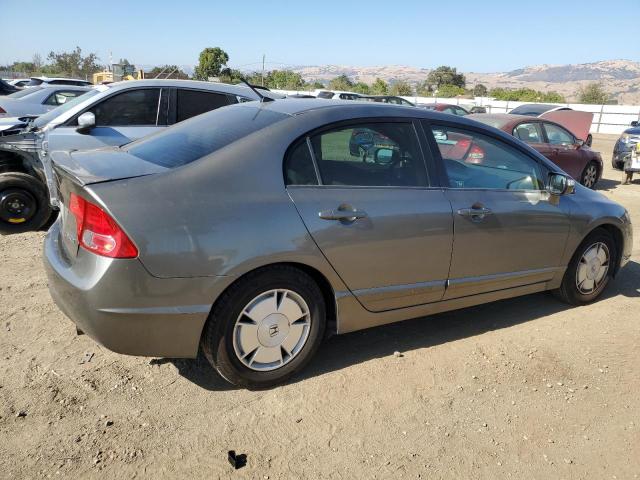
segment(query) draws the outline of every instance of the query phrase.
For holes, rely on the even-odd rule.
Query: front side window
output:
[[[536,122],[532,123],[523,123],[518,125],[514,128],[513,135],[517,138],[527,143],[544,143],[541,128],[539,123]]]
[[[157,120],[159,104],[160,89],[155,88],[151,89],[140,89],[132,90],[116,94],[99,103],[91,109],[96,118],[96,126],[155,126]]]
[[[544,184],[541,167],[535,160],[511,146],[497,139],[476,132],[463,129],[435,126],[431,126],[432,132],[439,150],[448,178],[450,188],[525,190],[544,190]]]
[[[574,137],[568,131],[557,125],[549,123],[545,123],[544,126],[547,136],[548,142],[553,145],[574,145]]]
[[[228,97],[224,94],[213,92],[209,92],[194,90],[178,89],[177,94],[177,104],[176,121],[180,122],[187,119],[201,114],[230,104]]]
[[[44,104],[48,105],[57,106],[62,105],[68,101],[81,95],[85,93],[84,91],[57,91],[48,97],[44,103]]]
[[[311,136],[311,142],[322,185],[367,186],[426,186],[428,182],[423,158],[420,149],[416,133],[412,123],[398,123],[366,123],[336,128]]]

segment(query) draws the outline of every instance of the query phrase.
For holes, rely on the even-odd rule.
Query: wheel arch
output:
[[[615,250],[615,262],[613,268],[613,276],[615,277],[620,268],[620,263],[623,252],[624,242],[624,236],[622,231],[619,227],[612,223],[603,223],[596,226],[587,232],[582,239],[576,249],[584,242],[584,240],[598,230],[603,230],[610,234],[614,240]]]
[[[244,273],[236,278],[226,286],[213,303],[208,316],[201,329],[200,336],[204,334],[206,324],[211,317],[211,314],[225,293],[248,275],[264,270],[281,266],[288,266],[299,270],[307,274],[313,279],[320,289],[325,303],[326,313],[326,321],[325,336],[331,336],[337,333],[337,305],[335,291],[328,279],[316,268],[304,263],[288,261],[282,261],[259,266]]]

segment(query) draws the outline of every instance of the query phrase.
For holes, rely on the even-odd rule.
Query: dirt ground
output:
[[[331,338],[306,370],[287,385],[263,392],[230,388],[204,361],[129,357],[111,353],[85,336],[76,336],[72,323],[51,303],[41,262],[42,232],[0,238],[0,478],[241,478],[263,479],[318,478],[411,478],[626,479],[640,476],[640,178],[631,186],[620,186],[621,173],[611,170],[610,161],[614,137],[597,136],[593,147],[603,153],[606,171],[598,189],[628,208],[635,226],[634,259],[609,286],[603,299],[586,307],[570,308],[543,293]],[[226,460],[228,449],[247,455],[247,466],[235,472]]]

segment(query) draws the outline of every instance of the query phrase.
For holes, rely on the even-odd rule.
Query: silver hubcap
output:
[[[596,179],[597,175],[597,170],[595,166],[592,165],[587,168],[583,180],[583,185],[590,188],[591,187],[595,184]]]
[[[246,306],[236,320],[233,335],[233,344],[235,353],[245,366],[255,371],[267,371],[279,368],[293,360],[305,345],[310,331],[310,314],[308,306],[302,297],[293,291],[285,289],[269,290],[257,296]]]
[[[585,294],[590,294],[597,290],[603,283],[606,277],[609,267],[610,260],[609,251],[605,243],[599,242],[590,246],[584,253],[578,265],[576,273],[576,286],[580,293]]]

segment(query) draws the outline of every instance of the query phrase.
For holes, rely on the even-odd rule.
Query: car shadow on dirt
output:
[[[420,318],[332,337],[324,342],[315,357],[305,369],[288,382],[294,383],[376,358],[394,355],[395,351],[403,352],[430,347],[531,321],[572,308],[556,299],[549,292],[544,292]],[[237,389],[221,378],[200,352],[197,359],[157,359],[156,363],[173,363],[180,375],[204,389],[212,391]],[[603,296],[604,300],[619,295],[629,297],[640,297],[640,263],[630,262],[609,285]]]
[[[595,190],[599,190],[610,191],[616,188],[621,185],[621,181],[617,180],[613,180],[606,178],[601,178],[597,183],[595,186]]]

